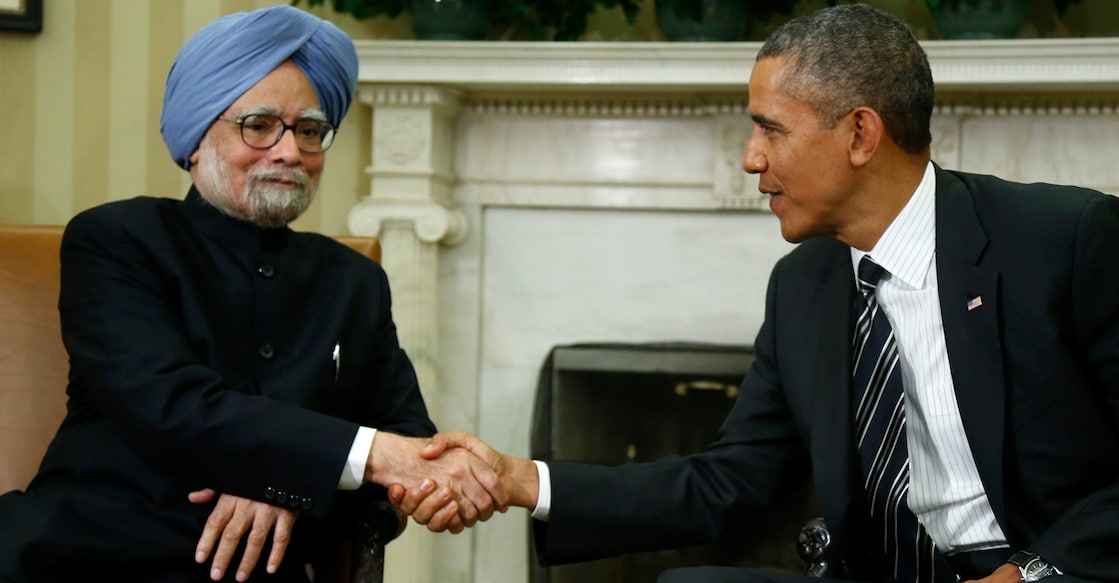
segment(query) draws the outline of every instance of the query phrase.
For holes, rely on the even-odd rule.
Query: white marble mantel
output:
[[[762,43],[619,43],[585,42],[575,43],[483,42],[357,41],[360,83],[441,85],[473,92],[520,90],[536,93],[569,90],[573,91],[744,92],[755,55]],[[1067,92],[1119,90],[1119,38],[1087,38],[990,41],[924,41],[937,86],[947,90],[990,91],[1014,90]]]
[[[683,341],[749,344],[761,322],[767,272],[789,247],[739,159],[750,131],[746,86],[759,43],[549,43],[358,41],[360,99],[373,110],[369,195],[350,211],[351,231],[382,236],[401,341],[416,363],[432,413],[440,429],[469,429],[507,453],[526,455],[537,370],[551,345],[583,341]],[[1119,38],[991,41],[933,41],[925,43],[937,88],[932,157],[945,167],[996,174],[1013,180],[1070,183],[1119,193]],[[389,548],[387,581],[527,582],[527,518],[516,509],[457,537],[432,535],[413,527]]]

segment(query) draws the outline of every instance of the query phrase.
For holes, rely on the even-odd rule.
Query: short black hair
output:
[[[933,81],[926,54],[916,38],[906,25],[888,13],[864,4],[846,4],[820,10],[788,21],[769,36],[758,53],[757,60],[773,57],[785,57],[791,70],[784,88],[789,94],[813,107],[825,125],[831,127],[857,107],[871,107],[882,118],[886,133],[899,147],[913,154],[925,152],[931,142],[930,123],[935,98]]]

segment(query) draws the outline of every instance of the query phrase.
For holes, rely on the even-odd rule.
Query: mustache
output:
[[[265,182],[281,181],[290,182],[295,184],[302,188],[306,188],[309,182],[309,177],[306,171],[300,168],[284,169],[258,170],[248,173],[247,179],[254,184]]]

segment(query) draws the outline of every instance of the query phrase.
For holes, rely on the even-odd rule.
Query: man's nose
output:
[[[290,128],[283,128],[279,141],[270,149],[270,153],[278,159],[297,162],[301,160],[302,152],[298,146],[295,138],[294,129]]]
[[[743,168],[746,172],[751,174],[762,173],[767,169],[768,163],[764,154],[756,148],[751,147],[751,143],[748,143],[743,156]]]

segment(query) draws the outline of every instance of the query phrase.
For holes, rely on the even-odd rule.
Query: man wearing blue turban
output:
[[[194,184],[184,200],[143,197],[101,205],[73,217],[62,240],[60,310],[63,338],[70,360],[68,412],[29,488],[0,496],[0,582],[247,580],[268,570],[268,581],[308,581],[306,564],[325,551],[316,544],[357,506],[385,493],[374,484],[438,485],[457,501],[455,523],[460,529],[504,506],[505,498],[494,472],[467,453],[424,462],[417,453],[433,432],[411,363],[397,342],[386,275],[378,265],[326,236],[291,231],[287,226],[312,202],[329,148],[354,95],[358,61],[351,39],[330,23],[287,5],[221,17],[194,35],[181,49],[167,77],[161,132],[173,160],[191,175]]]

